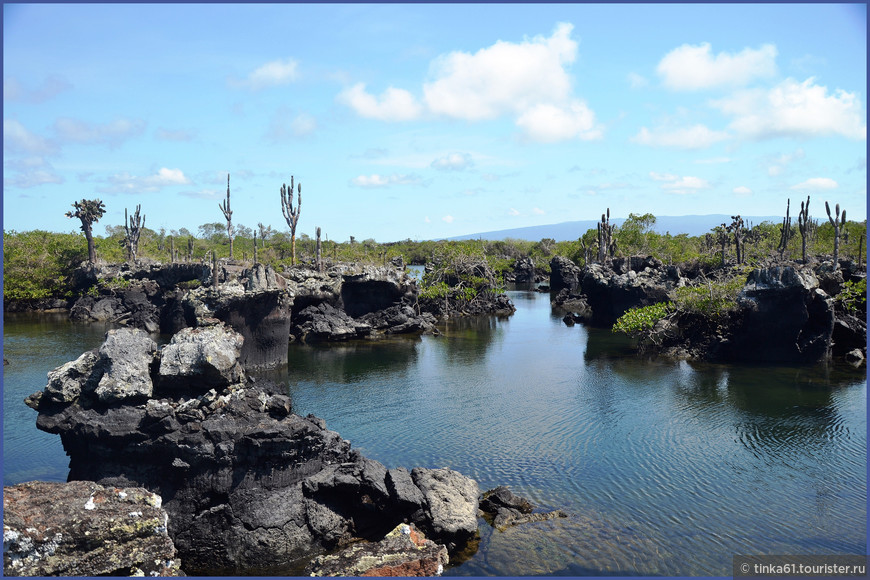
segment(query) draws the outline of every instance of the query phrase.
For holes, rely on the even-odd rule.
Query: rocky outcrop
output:
[[[413,525],[400,524],[378,542],[358,542],[334,554],[318,556],[305,570],[307,576],[375,576],[379,577],[428,576],[440,576],[449,560],[447,548],[426,538],[424,534]]]
[[[140,487],[106,487],[90,482],[79,481],[66,483],[30,482],[4,488],[4,576],[180,576],[180,562],[174,545],[167,532],[168,513],[161,507],[161,497]]]
[[[610,326],[630,308],[645,306],[668,300],[671,291],[686,284],[677,266],[663,266],[660,261],[650,258],[613,260],[614,268],[599,264],[590,264],[583,269],[581,284],[582,292],[591,311],[591,323],[598,326]]]
[[[350,317],[345,311],[336,308],[328,303],[324,302],[320,304],[309,306],[296,314],[292,330],[295,337],[299,340],[308,342],[317,341],[339,341],[365,337],[372,333],[372,327],[368,324],[359,322]]]
[[[734,330],[727,353],[730,359],[744,361],[789,362],[816,362],[830,358],[831,339],[834,328],[834,315],[833,300],[819,286],[818,280],[810,269],[790,266],[775,266],[751,271],[737,301],[742,315],[738,326]]]
[[[551,292],[558,292],[565,288],[571,293],[579,288],[582,271],[579,267],[566,257],[557,255],[552,258],[550,262],[550,267],[551,271],[550,278],[550,288]]]
[[[162,496],[169,518],[168,531],[190,574],[266,573],[300,568],[317,554],[344,547],[357,537],[377,542],[400,523],[413,523],[433,540],[456,550],[477,532],[477,483],[449,469],[391,469],[364,457],[317,417],[293,415],[290,398],[274,386],[247,381],[237,359],[243,339],[221,323],[211,327],[187,329],[150,355],[151,398],[100,398],[95,387],[116,361],[100,361],[104,353],[117,352],[103,347],[53,371],[46,389],[28,398],[28,404],[38,411],[37,428],[59,435],[70,460],[70,480],[87,480],[108,486],[124,487],[141,486]],[[121,328],[113,337],[129,335],[129,345],[138,344],[134,359],[149,356],[150,346],[139,340],[144,332]]]
[[[484,493],[479,509],[490,519],[494,528],[503,531],[509,527],[532,522],[568,517],[567,513],[561,510],[556,510],[548,512],[534,512],[535,507],[529,500],[516,495],[503,485]]]

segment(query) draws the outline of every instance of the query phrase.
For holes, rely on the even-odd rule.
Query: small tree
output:
[[[841,228],[846,224],[846,213],[844,209],[841,216],[839,204],[836,204],[834,217],[832,217],[829,204],[826,200],[825,207],[829,220],[834,228],[834,252],[833,259],[835,268],[839,268],[839,251]]]
[[[230,207],[230,176],[228,173],[227,184],[227,195],[226,200],[219,205],[227,222],[227,234],[229,241],[230,259],[233,259],[233,240],[232,211]]]
[[[79,202],[75,202],[72,204],[75,210],[66,212],[66,217],[71,218],[75,217],[81,220],[81,230],[83,231],[87,241],[89,261],[92,265],[96,263],[96,252],[92,234],[92,226],[105,214],[105,207],[102,201],[98,199],[94,200],[89,200],[83,199]]]
[[[295,209],[293,206],[293,200],[294,178],[292,175],[289,190],[284,183],[280,190],[283,214],[291,232],[291,254],[292,252],[291,264],[295,266],[296,260],[296,239],[295,234],[301,209],[301,181],[297,186],[297,205]]]
[[[137,205],[134,215],[128,217],[127,209],[125,207],[125,222],[124,226],[125,232],[125,244],[129,261],[135,262],[137,258],[139,241],[141,233],[141,229],[144,225],[145,221],[145,215],[140,216],[141,205]]]

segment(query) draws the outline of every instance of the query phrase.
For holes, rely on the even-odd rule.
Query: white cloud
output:
[[[106,145],[110,147],[116,147],[125,141],[143,133],[146,125],[144,121],[136,119],[117,119],[107,124],[94,124],[70,118],[58,118],[54,124],[54,130],[61,141],[88,144]]]
[[[236,87],[247,88],[253,90],[258,90],[269,87],[288,84],[297,78],[298,61],[289,58],[284,60],[277,60],[271,61],[260,66],[253,71],[243,80],[230,79],[230,84]]]
[[[13,119],[4,119],[3,126],[3,145],[5,153],[13,153],[36,154],[40,155],[54,153],[57,149],[56,145],[52,141],[39,136],[31,132],[18,121]]]
[[[749,188],[745,186],[738,186],[733,189],[733,193],[740,196],[744,196],[751,195],[753,191]]]
[[[535,206],[532,210],[533,213],[537,215],[545,215],[546,213],[543,209],[536,207]]]
[[[701,124],[697,124],[691,127],[675,129],[667,129],[663,128],[657,129],[653,132],[644,127],[641,128],[638,134],[630,138],[632,142],[644,145],[682,148],[689,149],[698,149],[705,148],[729,138],[728,132],[714,131]]]
[[[51,165],[44,158],[36,156],[17,159],[12,159],[4,161],[4,187],[28,188],[48,184],[59,184],[64,183],[65,179],[56,173]]]
[[[427,223],[431,223],[431,221],[429,217],[427,216],[424,217],[424,222]]]
[[[519,211],[514,208],[510,208],[508,212],[510,216],[520,216],[521,214]]]
[[[362,117],[386,121],[405,121],[417,119],[422,114],[422,108],[410,92],[392,87],[387,88],[378,98],[366,92],[364,83],[358,83],[353,86],[344,90],[338,95],[337,100],[353,109]]]
[[[645,87],[649,84],[647,79],[641,75],[634,72],[630,72],[627,76],[627,80],[629,84],[632,89],[637,89]]]
[[[447,223],[451,223],[454,221],[454,217],[451,215],[447,215],[441,218],[442,220],[443,221]]]
[[[440,170],[455,170],[460,171],[472,167],[474,163],[470,154],[466,153],[452,153],[432,161],[431,167]]]
[[[837,188],[838,184],[835,180],[828,178],[811,178],[807,180],[791,187],[792,190],[828,190]]]
[[[768,176],[776,176],[780,175],[788,164],[797,159],[804,159],[804,153],[803,149],[797,149],[794,153],[781,155],[773,160],[771,164],[768,168]]]
[[[395,174],[384,176],[376,174],[370,175],[361,175],[352,179],[352,184],[361,187],[367,188],[384,187],[392,185],[399,185],[416,184],[420,182],[419,177],[415,175]]]
[[[72,87],[69,83],[61,77],[54,75],[45,78],[41,85],[33,89],[28,89],[21,85],[15,77],[8,77],[4,78],[3,91],[3,100],[9,102],[16,101],[31,104],[38,104],[46,101]]]
[[[798,137],[829,135],[839,135],[854,139],[866,139],[866,121],[862,119],[861,101],[857,94],[838,89],[829,96],[827,87],[815,84],[812,77],[801,83],[789,78],[769,90],[754,89],[741,91],[727,98],[712,101],[712,105],[724,113],[735,117],[730,128],[749,138],[758,139],[787,136]]]
[[[179,195],[200,199],[205,199],[214,200],[225,199],[225,190],[207,189],[203,189],[195,191],[185,191],[179,192]]]
[[[602,138],[602,130],[596,123],[595,114],[583,101],[574,100],[566,108],[547,103],[537,104],[522,113],[515,123],[524,130],[527,137],[534,141],[548,143],[572,139],[590,140]]]
[[[702,159],[694,160],[693,163],[698,164],[717,164],[728,163],[732,161],[732,159],[728,157],[715,157],[717,158]]]
[[[775,58],[777,54],[776,46],[767,43],[758,49],[747,48],[736,54],[721,52],[714,57],[711,53],[711,46],[708,42],[695,46],[685,44],[669,52],[659,63],[657,71],[666,87],[677,90],[694,90],[725,86],[737,86],[744,85],[756,78],[773,76],[776,72]]]
[[[694,176],[681,176],[670,174],[661,174],[654,172],[650,172],[650,177],[654,180],[663,182],[660,188],[668,193],[679,194],[687,194],[696,192],[702,189],[707,189],[711,187],[709,183],[705,180]]]
[[[541,102],[559,102],[569,98],[571,91],[571,79],[564,67],[575,60],[577,53],[577,42],[569,38],[574,26],[568,23],[559,23],[550,37],[537,36],[519,43],[500,41],[473,54],[458,51],[436,58],[431,67],[432,81],[423,85],[425,100],[432,112],[468,120],[492,119],[509,112],[519,113]]]
[[[127,173],[115,174],[108,178],[109,185],[97,188],[99,192],[114,193],[146,193],[155,192],[167,186],[182,185],[190,184],[190,180],[186,177],[180,169],[161,168],[156,174],[145,177],[134,176]]]

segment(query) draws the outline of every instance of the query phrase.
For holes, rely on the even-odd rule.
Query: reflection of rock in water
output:
[[[468,562],[465,570],[472,575],[512,576],[517,575],[650,575],[667,574],[664,563],[671,557],[663,548],[664,543],[655,541],[653,531],[641,532],[638,528],[626,525],[617,526],[589,513],[581,514],[571,513],[569,517],[529,523],[496,531],[488,526],[481,526],[481,542],[478,562]],[[577,562],[583,562],[582,568],[578,568]]]

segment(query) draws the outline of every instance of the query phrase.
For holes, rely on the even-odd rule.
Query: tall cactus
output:
[[[809,216],[808,209],[810,201],[810,196],[808,195],[806,202],[807,203],[801,202],[801,209],[799,214],[798,223],[802,241],[802,259],[805,264],[807,261],[807,240],[809,232]]]
[[[786,215],[783,220],[783,224],[781,227],[780,243],[777,249],[780,253],[780,260],[783,260],[785,252],[787,248],[788,242],[792,234],[791,227],[791,218],[789,214],[790,208],[790,199],[788,199],[787,206]]]
[[[829,220],[834,228],[834,267],[839,269],[839,250],[841,230],[845,225],[846,221],[846,213],[845,208],[841,215],[839,204],[836,204],[834,217],[832,217],[829,204],[826,200],[825,207]]]
[[[229,239],[230,251],[230,259],[234,258],[233,249],[233,241],[234,239],[232,221],[232,211],[230,207],[230,174],[228,174],[227,183],[227,195],[226,200],[219,205],[219,207],[223,213],[224,216],[227,221],[227,234]]]
[[[316,247],[315,258],[316,270],[321,273],[323,269],[322,256],[321,231],[321,229],[319,226],[316,229]]]
[[[258,259],[257,238],[257,233],[256,229],[253,233],[253,243],[254,259],[253,257],[254,264],[258,264]]]
[[[610,213],[609,207],[607,209],[606,214],[602,214],[601,221],[597,224],[598,228],[598,262],[603,263],[606,258],[608,251],[612,259],[616,249],[616,244],[613,238],[613,226],[609,223]]]
[[[125,207],[125,220],[124,224],[125,232],[125,244],[127,251],[128,260],[135,263],[138,252],[138,245],[141,233],[141,229],[144,225],[145,221],[145,215],[140,216],[141,205],[137,205],[134,215],[128,217],[128,212]]]
[[[294,178],[292,175],[289,190],[284,183],[280,190],[283,214],[291,231],[291,246],[292,258],[291,264],[295,266],[296,260],[296,230],[301,209],[301,181],[297,186],[297,205],[295,209],[293,206],[293,200]]]
[[[744,222],[742,218],[739,214],[735,216],[731,216],[733,221],[731,225],[727,227],[729,232],[733,232],[735,243],[737,265],[742,264],[744,257],[744,235],[745,233]]]

